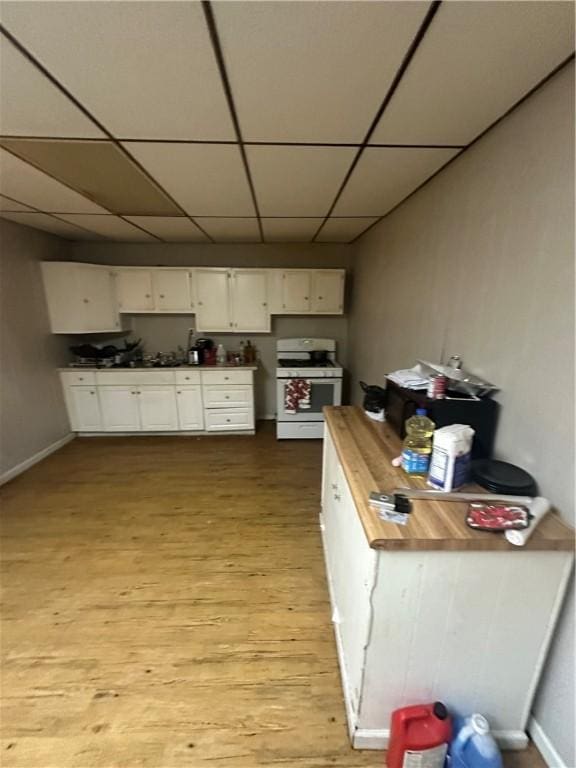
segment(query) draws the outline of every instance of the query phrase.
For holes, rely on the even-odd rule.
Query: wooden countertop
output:
[[[372,422],[359,407],[344,406],[324,408],[326,421],[356,505],[370,547],[378,549],[413,550],[527,551],[564,550],[574,551],[575,543],[574,530],[562,521],[558,514],[552,511],[541,522],[524,547],[517,547],[508,543],[503,534],[475,531],[466,526],[465,518],[468,504],[431,500],[414,500],[408,524],[404,526],[382,521],[375,510],[369,506],[368,498],[371,491],[387,492],[400,487],[427,488],[425,480],[420,478],[409,478],[402,469],[393,467],[390,461],[401,454],[401,441],[389,425]],[[477,491],[478,486],[469,486],[465,490]]]

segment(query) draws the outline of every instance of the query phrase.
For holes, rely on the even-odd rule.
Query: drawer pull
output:
[[[187,376],[185,378],[186,381],[190,380],[190,378],[191,377]]]
[[[337,501],[341,501],[341,496],[338,494],[334,494],[334,499]]]
[[[227,423],[230,423],[231,420],[228,418],[226,420]]]
[[[229,400],[231,398],[227,395],[226,394],[225,399]]]
[[[83,377],[79,377],[79,381],[83,381],[85,379]]]
[[[181,391],[177,391],[177,394],[180,395],[183,393]]]
[[[223,378],[227,381],[230,379],[228,378],[230,377],[226,376]]]
[[[95,394],[95,391],[90,391],[90,394],[93,395]]]

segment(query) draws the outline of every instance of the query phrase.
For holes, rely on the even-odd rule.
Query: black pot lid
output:
[[[478,484],[494,493],[506,493],[522,495],[531,495],[535,493],[536,485],[534,478],[524,470],[512,464],[506,462],[488,459],[472,461],[471,469],[473,478]]]

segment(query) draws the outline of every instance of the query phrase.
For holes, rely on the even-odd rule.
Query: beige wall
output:
[[[385,372],[414,364],[418,356],[435,361],[459,353],[470,370],[499,385],[501,409],[496,454],[525,468],[536,476],[543,494],[549,497],[568,521],[574,522],[574,245],[573,66],[563,70],[467,152],[357,243],[350,331],[350,360],[354,383],[359,379],[382,384]],[[576,766],[573,735],[574,709],[573,604],[567,606],[536,704],[535,715],[568,766]],[[358,401],[360,394],[355,384],[354,395]]]
[[[41,260],[60,257],[66,245],[62,240],[42,232],[0,219],[0,310],[1,314],[0,373],[0,476],[67,435],[70,431],[56,368],[66,359],[67,340],[51,334],[50,330],[39,265]]]
[[[68,258],[72,260],[114,265],[137,266],[195,266],[344,268],[350,271],[352,247],[343,245],[257,245],[127,244],[77,243],[71,248]],[[256,379],[256,414],[258,418],[272,417],[276,414],[275,347],[278,338],[310,336],[336,339],[339,360],[346,365],[348,317],[276,317],[272,318],[272,334],[205,334],[230,350],[239,349],[240,340],[250,339],[257,347],[262,365]],[[174,316],[134,315],[131,321],[134,336],[142,338],[148,352],[168,351],[186,343],[188,329],[194,325],[194,316]]]

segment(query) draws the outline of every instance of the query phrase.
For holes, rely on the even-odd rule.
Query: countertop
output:
[[[71,366],[58,368],[59,371],[74,372],[79,372],[83,371],[92,372],[111,372],[126,371],[143,372],[166,371],[193,370],[202,370],[206,371],[213,370],[248,370],[255,371],[260,367],[256,364],[248,365],[224,364],[226,365],[192,365],[170,366],[137,366],[133,367],[127,366],[97,367]]]
[[[326,422],[351,491],[370,547],[377,549],[406,550],[533,551],[562,550],[574,550],[575,541],[574,530],[562,521],[558,514],[552,511],[541,522],[524,547],[517,547],[508,543],[503,534],[475,531],[467,526],[465,520],[467,503],[426,500],[413,500],[409,522],[404,526],[382,521],[368,503],[369,492],[376,491],[385,493],[400,487],[427,488],[425,479],[409,478],[402,469],[393,467],[390,461],[401,454],[401,441],[389,425],[372,422],[359,407],[343,406],[329,406],[324,409]],[[478,486],[471,486],[461,489],[476,492]]]

